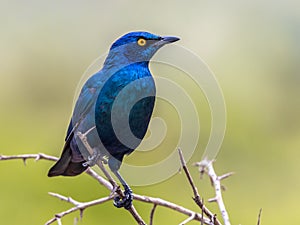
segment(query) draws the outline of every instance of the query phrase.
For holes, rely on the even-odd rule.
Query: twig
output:
[[[203,221],[203,223],[209,225],[213,225],[212,220],[207,218],[203,218],[201,214],[195,212],[184,207],[168,201],[158,198],[151,197],[134,194],[133,196],[136,201],[145,202],[143,203],[153,204],[167,208],[171,209],[179,213],[186,215],[190,217],[195,214],[194,220],[199,221]],[[0,155],[0,161],[5,160],[24,159],[22,160],[33,159],[38,160],[42,159],[52,161],[57,161],[59,158],[41,153],[38,154],[30,154],[16,155],[8,156],[4,155]],[[84,172],[89,175],[96,180],[107,189],[111,192],[113,190],[113,186],[105,179],[99,175],[93,170],[93,169],[89,168]],[[48,221],[46,224],[50,224],[56,221],[61,224],[61,218],[55,217]],[[110,198],[110,199],[114,197],[110,195],[110,196],[98,199],[94,201],[100,201],[96,204],[101,204],[103,199]],[[73,212],[81,209],[75,210],[76,204],[72,209],[67,210],[70,214],[69,210],[74,210]],[[82,203],[83,204],[87,204],[90,202]],[[57,215],[61,215],[62,212]],[[65,197],[69,200],[70,198]],[[64,214],[64,216],[66,215],[68,214]]]
[[[80,217],[82,217],[83,210],[92,206],[101,204],[110,200],[114,197],[112,196],[110,196],[102,198],[88,202],[84,202],[84,203],[76,201],[73,199],[69,197],[66,197],[56,193],[53,193],[49,192],[49,196],[50,195],[59,199],[70,203],[76,206],[70,209],[57,214],[51,219],[45,223],[45,225],[49,225],[56,221],[59,223],[57,224],[61,224],[61,218],[67,215],[76,211],[80,211]]]
[[[262,212],[262,207],[259,212],[257,225],[260,225],[260,221]]]
[[[188,218],[179,224],[180,225],[184,225],[189,222],[193,220],[194,220],[195,216],[195,214],[192,215]]]
[[[154,204],[168,208],[174,210],[178,212],[186,215],[190,217],[191,216],[194,214],[195,214],[195,216],[194,220],[199,221],[203,220],[202,219],[201,214],[195,212],[186,208],[171,202],[158,198],[151,197],[134,194],[134,199],[142,202]],[[207,224],[211,225],[212,224],[210,219],[204,218],[203,219],[204,223]]]
[[[221,225],[221,224],[217,219],[214,221],[215,215],[206,208],[203,202],[204,201],[201,201],[198,191],[191,176],[189,171],[186,165],[185,158],[184,160],[183,154],[181,149],[179,148],[178,150],[180,158],[181,163],[184,171],[193,190],[194,197],[193,198],[195,202],[200,208],[204,213],[207,216],[211,219],[212,222],[213,220],[215,225]]]
[[[157,205],[155,204],[154,204],[150,214],[150,220],[149,225],[153,225],[153,221],[154,215]]]
[[[223,201],[222,195],[222,191],[221,180],[227,178],[232,175],[233,175],[233,173],[229,173],[221,176],[217,176],[214,170],[213,165],[213,161],[210,161],[205,159],[200,162],[196,163],[195,165],[199,167],[200,173],[202,173],[206,172],[210,178],[215,190],[215,197],[208,200],[210,202],[217,202],[218,205],[225,225],[230,225],[230,222],[228,214],[226,210],[225,205]]]
[[[146,196],[138,195],[134,194],[133,198],[137,201],[153,204],[158,206],[162,206],[176,211],[180,213],[184,214],[190,217],[195,216],[193,220],[200,221],[202,220],[201,214],[195,212],[173,203],[163,200],[163,199]],[[53,193],[49,193],[50,195],[58,198],[64,201],[71,203],[75,205],[75,207],[63,212],[64,213],[60,218],[75,211],[79,210],[81,209],[77,207],[79,206],[77,205],[86,204],[89,208],[93,202],[95,202],[96,203],[92,205],[102,204],[103,199],[110,198],[109,200],[113,198],[113,196],[111,196],[93,201],[84,203],[79,202],[69,197],[66,197],[59,194]],[[204,217],[203,222],[206,224],[210,225],[212,224],[210,220]],[[52,222],[56,221],[54,220],[56,219],[52,218]],[[59,214],[55,214],[57,215],[61,215],[62,213]],[[97,204],[96,201],[100,201]]]
[[[22,159],[25,164],[27,159],[35,159],[35,161],[37,161],[41,159],[43,159],[51,161],[57,161],[58,159],[58,158],[53,156],[47,155],[43,153],[40,153],[36,154],[29,154],[13,155],[8,156],[4,155],[0,155],[0,161],[9,160],[18,159]]]
[[[70,203],[76,206],[80,205],[82,203],[80,202],[79,202],[70,197],[66,197],[62,195],[56,193],[50,192],[48,192],[48,194],[59,199]]]

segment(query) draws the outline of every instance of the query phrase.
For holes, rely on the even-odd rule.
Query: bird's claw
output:
[[[132,192],[130,188],[126,188],[124,192],[124,198],[119,198],[121,197],[117,196],[114,198],[114,206],[118,208],[122,208],[123,207],[128,210],[129,209],[130,209],[132,205],[133,197]]]
[[[98,151],[94,149],[94,150],[93,154],[87,157],[87,161],[82,164],[84,167],[93,166],[97,163],[98,160],[101,155],[97,152]]]

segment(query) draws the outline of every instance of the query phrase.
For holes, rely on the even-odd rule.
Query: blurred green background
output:
[[[227,132],[214,169],[219,173],[233,171],[237,174],[224,182],[228,189],[223,196],[233,224],[256,224],[259,209],[263,208],[262,225],[299,223],[300,180],[299,176],[300,164],[300,119],[300,66],[300,2],[291,0],[263,1],[144,1],[42,1],[32,0],[24,1],[1,1],[0,10],[1,37],[0,50],[0,126],[0,153],[5,155],[42,152],[56,156],[60,154],[66,129],[72,109],[73,97],[78,83],[83,73],[93,60],[107,51],[111,43],[119,36],[133,30],[144,30],[163,35],[175,35],[181,37],[180,45],[190,49],[202,58],[214,72],[223,90],[227,109]],[[67,209],[71,206],[48,195],[49,191],[71,196],[80,201],[86,201],[105,196],[109,193],[90,177],[83,175],[73,178],[47,178],[46,174],[52,162],[31,160],[26,167],[19,161],[0,161],[0,212],[1,224],[43,224],[56,213]],[[161,183],[145,187],[132,187],[136,193],[159,197],[198,210],[191,199],[192,193],[183,174],[179,174]],[[108,203],[85,210],[84,219],[77,224],[134,224],[130,215],[124,210],[115,209],[109,201]],[[204,128],[198,150],[188,164],[201,194],[206,200],[214,195],[208,179],[199,180],[197,169],[191,166],[194,161],[200,161],[205,141],[209,133],[209,122],[204,122]],[[155,224],[178,224],[187,217],[159,206],[155,215]],[[147,220],[151,209],[149,204],[135,203],[142,216]],[[76,213],[63,218],[63,224],[73,224]],[[206,205],[219,215],[216,204]],[[203,109],[203,118],[206,118],[207,109]]]

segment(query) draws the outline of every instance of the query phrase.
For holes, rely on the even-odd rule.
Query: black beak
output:
[[[164,36],[163,38],[162,36],[162,41],[166,43],[164,44],[172,43],[177,41],[181,39],[180,38],[171,36]]]

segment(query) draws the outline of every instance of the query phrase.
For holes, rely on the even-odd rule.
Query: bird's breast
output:
[[[108,79],[99,94],[95,108],[95,118],[96,126],[100,139],[108,152],[113,155],[120,152],[129,153],[137,147],[145,136],[152,114],[155,102],[155,96],[156,92],[154,80],[150,73],[148,68],[136,68],[127,68],[116,73]]]

